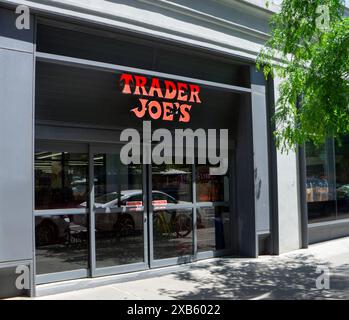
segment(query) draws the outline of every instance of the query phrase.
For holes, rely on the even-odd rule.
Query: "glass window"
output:
[[[87,214],[64,214],[64,209],[86,208],[86,202],[88,194],[88,155],[84,153],[58,152],[52,152],[37,150],[35,153],[35,208],[39,214],[40,210],[61,209],[62,213],[58,215],[48,215],[44,212],[35,218],[36,266],[37,274],[42,274],[67,271],[79,269],[86,269],[88,262],[88,239]]]
[[[322,146],[317,148],[310,144],[307,144],[306,149],[307,177],[306,192],[308,206],[309,223],[349,217],[349,137],[345,137],[334,143],[334,139],[330,139]]]
[[[228,173],[225,175],[210,175],[210,166],[206,165],[196,165],[196,188],[197,202],[229,202],[229,178]]]
[[[179,202],[174,198],[164,193],[160,192],[153,191],[152,195],[153,203],[153,204],[157,202],[155,201],[162,201],[162,203],[167,204],[175,204]]]
[[[183,256],[193,255],[193,216],[192,209],[187,209],[167,210],[159,207],[154,209],[153,218],[153,234],[154,242],[153,246],[154,254],[154,259],[174,258],[178,257],[178,262],[187,262],[179,260]]]
[[[36,274],[43,274],[83,269],[88,268],[88,238],[87,215],[81,214],[73,215],[35,216],[36,255]]]
[[[66,152],[56,152],[37,151],[35,154],[35,210],[50,209],[77,208],[87,200],[88,180],[88,154],[78,154]]]
[[[336,185],[337,203],[337,207],[338,213],[337,211],[338,218],[349,218],[349,137],[344,137],[346,138],[341,139],[340,143],[336,142],[335,148],[336,170]]]
[[[232,228],[231,227],[231,216],[230,212],[229,207],[203,207],[198,209],[197,210],[197,238],[198,252],[221,250],[226,249],[230,249],[231,247]]]
[[[153,200],[167,200],[171,203],[176,203],[183,204],[192,202],[192,165],[177,165],[175,164],[169,165],[163,164],[165,165],[152,165]]]
[[[95,175],[94,179],[95,193],[95,203],[106,205],[106,204],[115,201],[111,204],[116,207],[121,206],[122,201],[130,200],[130,197],[135,197],[142,199],[143,192],[142,189],[142,165],[123,165],[120,160],[120,155],[118,154],[106,153],[108,154],[94,154],[94,171]],[[122,199],[119,203],[117,202],[118,198]]]
[[[336,215],[335,184],[335,174],[333,158],[333,141],[329,139],[326,144],[319,148],[316,147],[310,144],[307,144],[306,151],[306,165],[307,163],[306,172],[307,176],[306,185],[306,194],[308,205],[308,212],[309,222],[316,222],[326,220],[335,219]]]

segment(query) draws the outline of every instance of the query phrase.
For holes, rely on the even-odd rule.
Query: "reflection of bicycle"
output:
[[[168,220],[166,211],[159,211],[154,213],[153,218],[153,225],[155,233],[158,235],[170,237],[175,234],[177,238],[183,238],[187,236],[192,230],[192,220],[187,214],[183,213],[172,213],[170,219]]]
[[[83,244],[87,242],[88,240],[88,231],[86,227],[70,222],[66,229],[65,230],[65,244],[69,246],[70,245]]]

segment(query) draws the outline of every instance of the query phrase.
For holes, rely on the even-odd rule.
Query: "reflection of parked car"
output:
[[[95,207],[99,208],[128,207],[130,207],[142,205],[143,198],[143,194],[142,190],[124,190],[119,193],[115,192],[109,193],[95,198]],[[179,203],[176,199],[169,195],[163,192],[159,191],[152,191],[153,201],[161,200],[167,203]],[[87,204],[81,204],[84,206]]]
[[[74,243],[81,242],[87,240],[87,229],[84,221],[79,221],[79,223],[73,220],[82,220],[75,218],[79,217],[85,220],[85,215],[59,215],[57,216],[40,216],[35,219],[36,241],[38,246],[49,245],[61,243],[69,244]]]
[[[95,198],[96,219],[95,220],[96,230],[100,232],[116,232],[122,236],[143,232],[143,212],[142,208],[143,204],[143,194],[142,190],[124,190],[119,193],[115,191]],[[166,212],[171,215],[170,222],[165,222],[175,225],[175,227],[171,227],[170,230],[177,233],[178,236],[184,236],[192,231],[192,227],[189,231],[187,225],[192,225],[187,221],[183,222],[183,218],[179,220],[179,214],[174,210],[168,210],[169,206],[168,205],[181,203],[182,204],[185,202],[180,202],[171,196],[161,191],[152,191],[152,200],[154,207],[154,224],[156,224],[160,213]],[[123,208],[126,212],[114,212],[112,211],[117,208]],[[186,227],[185,231],[181,230],[181,226]],[[81,205],[86,207],[86,202]]]
[[[143,233],[144,226],[143,213],[143,194],[142,190],[124,190],[119,193],[115,192],[95,197],[95,220],[96,236],[102,237],[116,234],[121,237]],[[168,236],[185,237],[191,233],[193,228],[192,213],[192,209],[185,208],[181,209],[174,209],[171,205],[177,204],[188,205],[192,203],[177,200],[173,197],[163,192],[154,190],[152,193],[152,199],[154,210],[153,218],[154,232],[163,236]],[[87,240],[86,216],[85,213],[65,216],[42,216],[36,218],[36,238],[39,245],[43,245],[61,243],[73,243]],[[225,223],[226,218],[216,218],[214,209],[209,206],[208,210],[200,207],[197,211],[197,229],[213,227],[218,223]],[[79,206],[86,208],[87,203],[85,202]]]
[[[69,222],[66,216],[40,216],[35,219],[36,240],[38,245],[52,244],[57,243],[60,239],[64,238],[65,233],[65,229],[69,226]]]

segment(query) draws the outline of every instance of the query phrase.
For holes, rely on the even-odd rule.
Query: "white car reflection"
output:
[[[113,233],[123,237],[131,235],[138,235],[143,233],[144,223],[143,191],[139,189],[134,190],[123,190],[120,192],[113,192],[103,195],[95,197],[95,202],[94,209],[96,214],[95,219],[96,234],[109,233]],[[184,204],[188,202],[179,201],[170,195],[164,192],[156,190],[152,192],[152,202],[154,210],[154,227],[160,225],[162,229],[168,233],[175,233],[180,237],[185,236],[192,231],[191,220],[191,215],[185,215],[177,210],[171,210],[171,205],[178,204]],[[86,207],[86,202],[80,205]]]
[[[143,190],[124,190],[120,192],[113,192],[102,195],[96,197],[94,209],[95,215],[95,225],[96,239],[120,239],[129,236],[142,236],[144,228],[144,219]],[[165,192],[154,190],[152,193],[153,215],[153,233],[154,237],[172,237],[182,238],[187,236],[193,231],[193,212],[190,207],[191,203],[177,200],[173,197]],[[74,214],[76,215],[45,217],[36,218],[36,238],[39,245],[46,245],[58,243],[63,243],[68,244],[85,242],[88,238],[88,234],[87,223],[85,214]],[[215,211],[213,207],[202,207],[197,210],[197,229],[213,228],[222,231],[223,225],[229,222],[229,213],[225,212],[220,216],[216,216]],[[88,203],[84,202],[80,206],[86,208]],[[184,205],[179,208],[173,207],[173,205]]]

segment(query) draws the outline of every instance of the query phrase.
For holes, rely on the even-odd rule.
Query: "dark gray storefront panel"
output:
[[[252,117],[251,100],[250,96],[244,96],[242,105],[239,109],[239,113],[237,133],[236,158],[236,203],[235,232],[238,244],[237,254],[242,256],[251,257],[256,257],[258,253],[256,230],[254,191],[254,175],[253,170],[254,166],[253,159],[253,144],[252,121]]]
[[[342,237],[345,237],[349,235],[349,219],[343,219],[341,220],[337,220],[315,223],[309,224],[308,234],[308,238],[309,244],[311,244],[330,240]]]
[[[259,251],[258,244],[259,239],[263,244],[270,234],[270,209],[269,176],[268,137],[266,96],[265,81],[262,74],[256,72],[254,67],[251,67],[251,85],[252,93],[250,97],[243,103],[243,107],[239,109],[239,115],[237,135],[236,164],[236,189],[238,230],[239,254],[252,257],[258,256]],[[265,252],[269,248],[263,248]]]
[[[32,132],[33,122],[32,94],[33,80],[33,54],[16,51],[0,49],[0,153],[1,157],[0,176],[0,262],[31,259],[33,254],[32,237],[32,219],[33,201],[32,192],[33,188],[32,149],[33,136]]]
[[[33,279],[32,274],[29,274],[28,278],[25,277],[26,272],[31,272],[32,266],[32,261],[21,261],[20,267],[17,263],[6,263],[0,264],[0,299],[7,298],[15,296],[24,296],[33,295],[33,291],[29,288],[33,288],[32,281]]]

